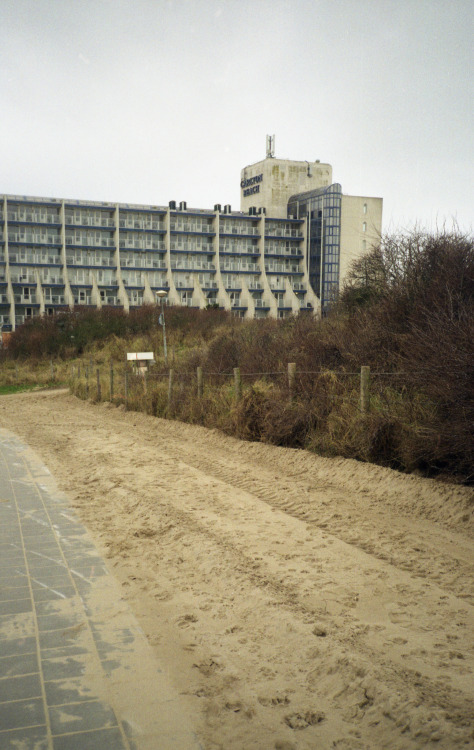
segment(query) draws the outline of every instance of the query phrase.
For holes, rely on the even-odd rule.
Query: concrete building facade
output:
[[[157,290],[166,289],[169,303],[200,308],[216,305],[242,317],[283,317],[303,311],[317,314],[326,311],[352,260],[368,250],[381,233],[382,199],[344,196],[339,184],[332,184],[332,167],[318,162],[293,162],[269,157],[244,169],[241,175],[241,210],[233,211],[230,205],[215,205],[212,210],[188,208],[186,203],[171,202],[165,207],[5,195],[0,197],[0,326],[3,331],[12,330],[34,315],[52,314],[64,308],[116,306],[126,309],[155,303]]]

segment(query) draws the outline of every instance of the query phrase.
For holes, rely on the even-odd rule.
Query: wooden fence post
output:
[[[170,368],[169,373],[168,394],[168,408],[170,408],[171,404],[173,391],[174,375],[174,370]]]
[[[202,367],[197,367],[197,395],[198,399],[201,399],[203,395],[203,374]]]
[[[51,358],[50,362],[50,366],[51,380],[54,381],[54,368],[53,361]]]
[[[241,368],[237,367],[233,369],[234,377],[235,399],[237,402],[240,401],[242,394],[242,386],[240,369]]]
[[[288,377],[289,397],[291,402],[294,398],[295,387],[296,369],[296,363],[288,363]]]
[[[113,362],[111,359],[110,364],[110,399],[111,403],[113,401],[114,389],[114,375]]]
[[[100,372],[100,368],[97,368],[96,374],[97,376],[97,400],[100,401],[101,401],[101,391]]]
[[[127,406],[128,400],[128,370],[125,370],[124,375],[124,394],[125,406]]]
[[[88,400],[89,396],[89,367],[87,366],[85,366],[85,370],[86,386],[86,397]]]
[[[147,379],[148,381],[147,369],[145,368],[144,367],[143,376],[144,393],[146,396],[147,392],[147,385],[148,387]]]
[[[370,366],[361,366],[360,381],[360,411],[364,414],[368,412],[370,407]]]

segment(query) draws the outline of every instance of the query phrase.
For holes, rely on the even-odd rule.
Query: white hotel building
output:
[[[53,313],[64,308],[116,306],[126,310],[148,303],[156,303],[156,290],[167,289],[169,304],[203,308],[213,304],[244,317],[283,317],[304,310],[320,314],[343,279],[351,260],[364,253],[381,236],[382,198],[344,196],[339,184],[332,184],[332,168],[327,164],[274,159],[269,149],[264,160],[241,170],[241,211],[233,211],[230,205],[215,205],[213,210],[188,208],[186,203],[170,201],[167,207],[3,195],[0,200],[0,329],[13,330],[31,316]]]

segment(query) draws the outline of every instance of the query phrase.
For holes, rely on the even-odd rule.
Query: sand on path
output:
[[[85,402],[61,392],[17,394],[0,398],[0,424],[22,437],[41,455],[95,539],[174,686],[183,696],[190,718],[206,750],[326,750],[353,750],[474,747],[471,722],[473,713],[473,608],[472,565],[473,491],[349,460],[322,458],[306,452],[242,442],[211,430]]]

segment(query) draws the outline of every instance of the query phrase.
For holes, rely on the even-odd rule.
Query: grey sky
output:
[[[276,157],[327,161],[333,165],[333,176],[346,193],[384,197],[384,231],[407,227],[416,222],[432,228],[456,219],[461,229],[472,229],[472,3],[465,0],[167,0],[0,0],[0,106],[1,192],[161,205],[186,199],[188,206],[211,207],[217,202],[239,208],[241,168],[265,157],[265,135],[276,133]]]

